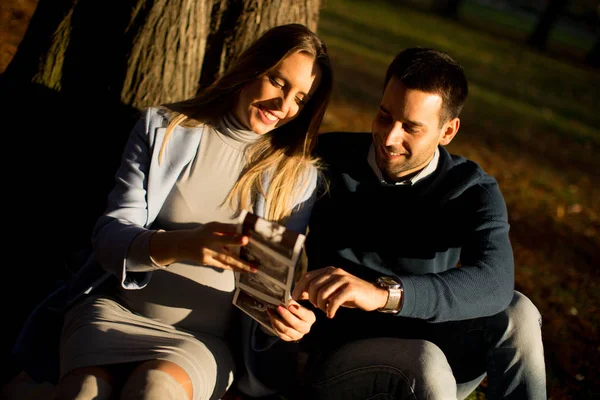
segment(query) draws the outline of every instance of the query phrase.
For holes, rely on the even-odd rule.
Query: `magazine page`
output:
[[[244,210],[240,216],[240,232],[249,237],[249,244],[240,248],[240,258],[249,261],[259,269],[256,273],[236,273],[236,291],[233,302],[236,306],[256,320],[272,332],[270,321],[266,312],[267,308],[275,308],[279,305],[288,306],[291,298],[291,290],[296,265],[300,257],[305,236],[296,232],[287,230],[285,226],[264,219],[250,212]]]

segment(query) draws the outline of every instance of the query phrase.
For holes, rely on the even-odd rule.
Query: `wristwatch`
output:
[[[386,303],[383,307],[378,309],[379,312],[386,313],[398,313],[401,309],[403,289],[401,281],[397,278],[392,276],[382,276],[377,278],[376,282],[378,286],[387,290],[388,290],[388,299]]]

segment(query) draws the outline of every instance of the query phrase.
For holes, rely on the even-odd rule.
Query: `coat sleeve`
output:
[[[155,109],[149,109],[136,124],[130,134],[123,153],[120,165],[115,176],[115,184],[108,197],[106,211],[96,222],[92,236],[92,243],[97,260],[104,269],[117,277],[125,289],[139,289],[147,285],[151,276],[151,270],[156,269],[149,259],[149,241],[153,231],[146,228],[148,216],[148,178],[154,145],[154,133],[156,122],[160,117]],[[145,269],[147,272],[133,272],[132,270],[140,271]]]

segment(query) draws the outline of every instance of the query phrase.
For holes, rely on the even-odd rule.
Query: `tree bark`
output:
[[[200,82],[200,86],[209,85],[240,53],[262,33],[271,27],[287,23],[298,22],[305,24],[312,30],[316,31],[321,0],[233,0],[216,4],[213,8],[211,30],[208,40],[207,54],[204,60]]]
[[[545,51],[550,33],[554,25],[567,6],[569,0],[547,0],[549,1],[548,5],[540,16],[536,25],[532,33],[528,39],[528,43],[533,47]]]
[[[303,23],[316,31],[321,0],[152,0],[107,0],[99,2],[90,0],[40,0],[27,32],[15,56],[4,73],[5,80],[32,82],[56,91],[80,95],[89,92],[137,109],[152,105],[180,100],[193,96],[200,86],[210,84],[238,54],[266,30],[276,25],[293,22]]]

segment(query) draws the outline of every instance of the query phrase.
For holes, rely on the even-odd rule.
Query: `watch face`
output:
[[[382,276],[378,278],[378,283],[385,286],[390,287],[397,287],[401,284],[400,283],[396,278],[389,276]]]

